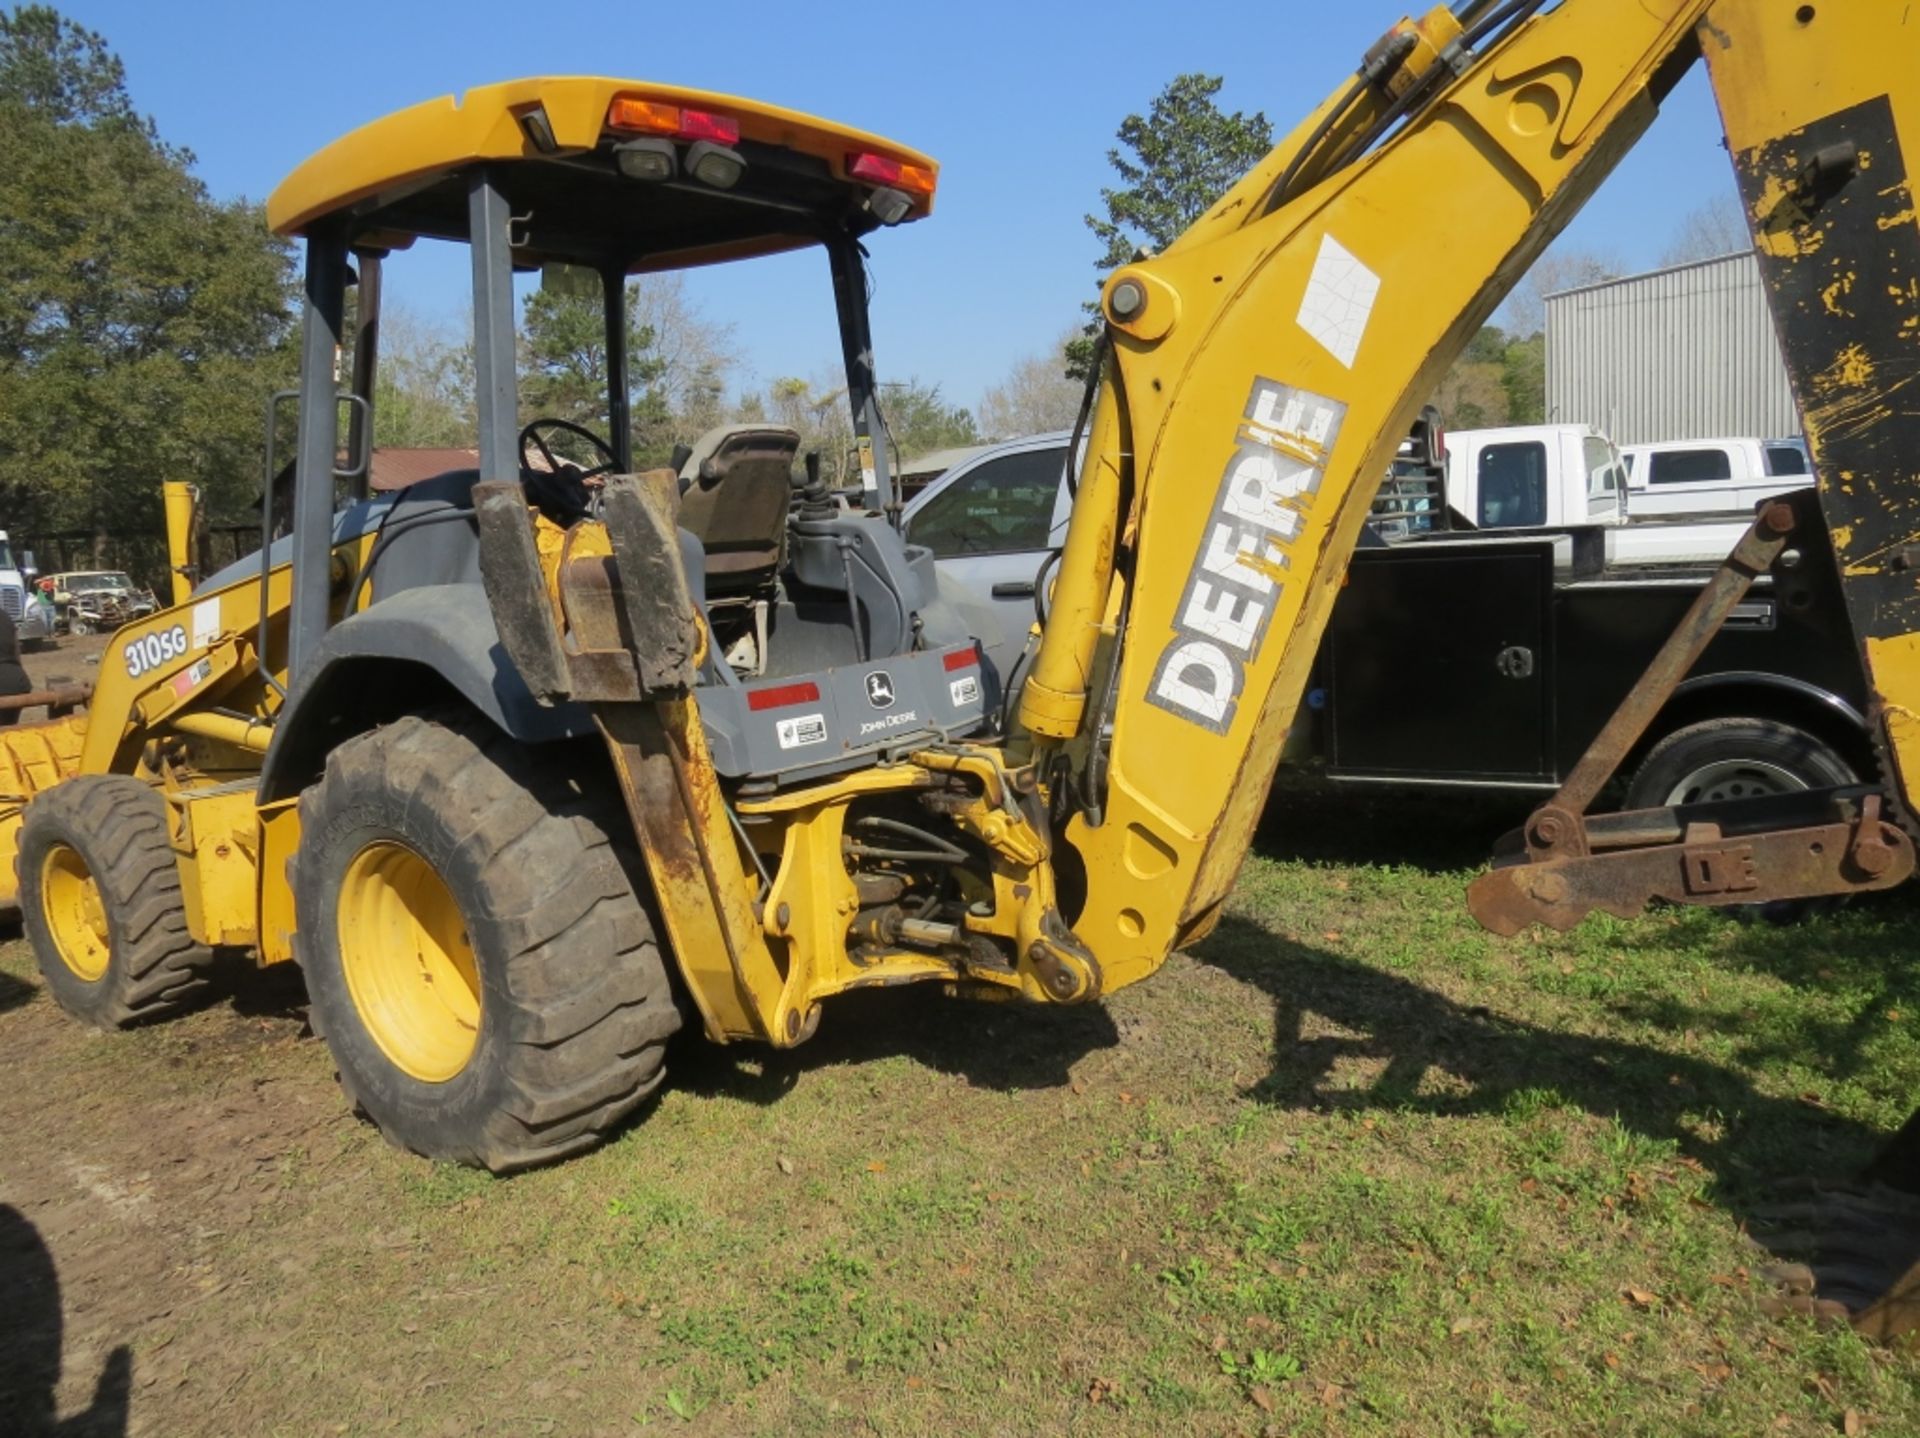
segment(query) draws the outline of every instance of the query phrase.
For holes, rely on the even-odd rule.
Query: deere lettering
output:
[[[1292,549],[1317,493],[1346,409],[1345,404],[1264,379],[1256,379],[1189,581],[1174,617],[1173,636],[1158,659],[1148,694],[1149,702],[1220,735],[1230,727],[1248,667],[1259,653],[1284,588]]]

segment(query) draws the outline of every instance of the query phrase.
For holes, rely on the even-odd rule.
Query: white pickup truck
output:
[[[1805,441],[1790,439],[1764,441],[1753,437],[1651,443],[1622,447],[1621,454],[1626,466],[1629,512],[1635,519],[1654,516],[1751,515],[1759,501],[1813,484]]]
[[[1590,425],[1552,424],[1452,432],[1447,435],[1446,486],[1449,505],[1462,517],[1480,529],[1522,529],[1596,525],[1606,528],[1605,559],[1615,565],[1716,563],[1727,556],[1751,521],[1751,506],[1696,513],[1641,515],[1622,453],[1605,435]],[[1811,484],[1810,475],[1786,484],[1767,492],[1776,493]]]

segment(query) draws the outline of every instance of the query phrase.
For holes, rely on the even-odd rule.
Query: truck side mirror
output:
[[[37,564],[32,549],[22,551],[20,566],[23,576],[32,576],[38,573]]]

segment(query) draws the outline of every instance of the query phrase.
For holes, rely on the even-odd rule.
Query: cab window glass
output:
[[[982,465],[959,478],[926,504],[911,522],[911,542],[931,548],[937,557],[1041,550],[1048,546],[1053,514],[1062,478],[1064,451],[1058,447],[1007,455]]]
[[[1544,525],[1546,521],[1547,457],[1544,443],[1532,441],[1488,445],[1481,453],[1478,464],[1477,524],[1494,528]]]
[[[1804,475],[1810,472],[1805,453],[1796,445],[1768,445],[1764,451],[1766,473],[1771,476],[1790,475]]]
[[[1650,455],[1649,482],[1655,484],[1717,481],[1730,479],[1732,475],[1730,462],[1726,451],[1718,448],[1663,451]]]
[[[1590,496],[1604,494],[1616,488],[1616,481],[1614,465],[1615,456],[1611,445],[1606,440],[1588,435],[1582,439],[1583,459],[1588,475],[1588,492]]]

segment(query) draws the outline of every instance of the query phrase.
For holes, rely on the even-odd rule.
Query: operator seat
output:
[[[703,434],[680,470],[681,505],[678,524],[701,541],[705,551],[705,582],[709,601],[748,598],[771,589],[782,559],[792,488],[792,470],[801,437],[793,428],[760,424],[736,424],[717,427]]]

